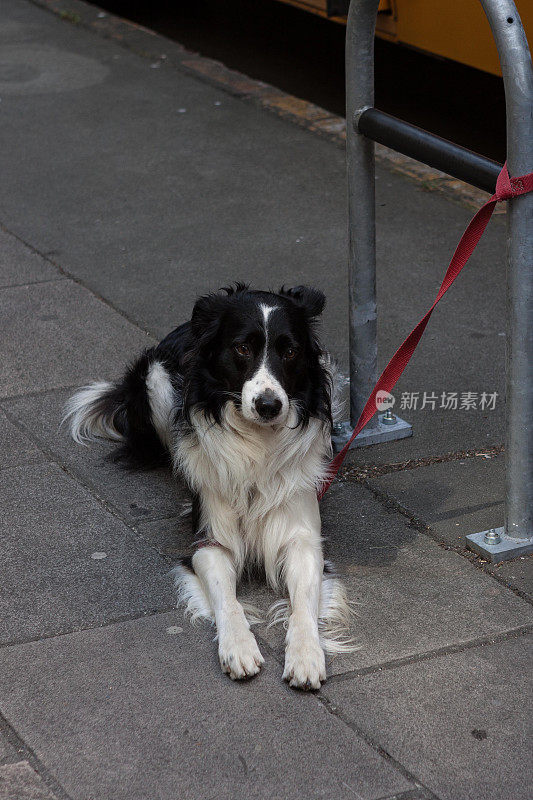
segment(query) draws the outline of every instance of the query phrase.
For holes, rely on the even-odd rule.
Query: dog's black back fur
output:
[[[128,367],[121,383],[102,398],[102,412],[113,418],[114,427],[124,438],[124,442],[111,456],[113,460],[118,461],[131,468],[156,467],[168,464],[168,454],[160,440],[151,421],[150,408],[146,384],[146,377],[151,364],[157,361],[163,363],[174,380],[177,393],[181,396],[182,377],[183,372],[182,361],[190,339],[191,323],[186,322],[175,329],[156,346],[146,350],[135,362]]]

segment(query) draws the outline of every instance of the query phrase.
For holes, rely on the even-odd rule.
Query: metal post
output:
[[[507,385],[506,506],[505,526],[494,531],[501,541],[492,544],[494,532],[481,532],[467,537],[467,545],[491,560],[500,561],[533,551],[533,193],[507,201]],[[505,88],[507,119],[507,162],[510,175],[516,177],[533,171],[533,71],[526,36],[514,2],[510,0],[480,0],[489,21],[499,54]]]
[[[351,0],[346,29],[346,134],[348,198],[349,250],[349,315],[350,371],[350,422],[336,424],[332,438],[335,448],[339,449],[346,443],[377,380],[377,325],[375,219],[375,182],[374,143],[356,131],[354,124],[357,113],[374,104],[374,37],[379,0]],[[381,416],[375,415],[354,442],[352,446],[362,446],[405,437],[412,434],[411,426],[396,416],[391,422],[390,414],[384,425]]]
[[[503,165],[478,154],[425,130],[397,118],[375,108],[369,108],[358,115],[358,132],[373,141],[382,144],[432,167],[489,193],[494,194],[497,180]]]
[[[472,169],[472,153],[457,154],[458,148],[450,143],[439,144],[438,138],[374,110],[374,36],[379,0],[352,0],[348,18],[346,44],[348,206],[349,214],[350,386],[350,421],[337,425],[332,438],[337,449],[346,442],[377,379],[375,246],[374,140],[387,126],[390,147],[412,147],[427,164],[437,158],[452,175],[459,167],[446,167],[447,161],[464,161],[461,171]],[[533,552],[533,197],[531,193],[507,201],[507,383],[506,515],[504,527],[466,536],[468,546],[491,560],[502,560]],[[533,171],[533,71],[526,36],[513,0],[480,0],[489,21],[499,54],[505,88],[507,115],[508,168],[511,176],[517,177]],[[411,435],[411,426],[396,417],[390,409],[370,422],[355,440],[355,446]],[[487,165],[475,163],[473,172],[486,171]],[[368,136],[357,129],[359,119]]]

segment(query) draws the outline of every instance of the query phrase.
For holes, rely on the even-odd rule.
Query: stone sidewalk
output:
[[[174,44],[154,35],[152,41],[169,59],[143,58],[134,27],[113,41],[81,26],[70,11],[54,15],[27,0],[4,0],[0,12],[0,111],[3,132],[0,153],[0,442],[1,446],[0,685],[0,800],[159,800],[349,798],[360,800],[525,800],[530,797],[531,772],[525,699],[530,662],[532,559],[491,567],[464,550],[464,534],[502,523],[504,419],[504,225],[495,217],[466,271],[438,311],[396,393],[497,392],[495,410],[404,410],[414,427],[413,439],[357,451],[322,504],[327,553],[341,569],[358,612],[353,631],[362,648],[329,661],[327,684],[316,695],[293,692],[282,681],[283,631],[258,627],[257,634],[267,664],[256,680],[234,684],[219,672],[212,629],[192,628],[175,605],[169,570],[192,539],[188,521],[182,514],[188,491],[164,472],[127,474],[104,459],[109,447],[77,448],[59,426],[64,400],[73,388],[93,378],[116,378],[126,361],[189,315],[195,295],[242,278],[260,287],[306,282],[322,287],[328,296],[322,338],[346,366],[346,259],[344,154],[338,146],[171,64]],[[378,171],[380,358],[386,359],[429,304],[471,211],[381,167]],[[272,599],[264,587],[242,587],[266,606]],[[98,9],[77,2],[70,5],[99,20]]]

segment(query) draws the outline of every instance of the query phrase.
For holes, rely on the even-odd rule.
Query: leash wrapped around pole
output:
[[[407,366],[423,334],[435,307],[454,282],[474,251],[493,213],[496,203],[504,201],[533,191],[533,173],[511,178],[505,163],[497,179],[495,193],[476,213],[463,234],[451,260],[436,298],[429,309],[399,347],[381,374],[365,405],[357,423],[349,440],[343,448],[330,463],[326,480],[319,488],[318,495],[320,500],[331,485],[341,466],[353,441],[377,411],[376,396],[379,391],[391,392]]]

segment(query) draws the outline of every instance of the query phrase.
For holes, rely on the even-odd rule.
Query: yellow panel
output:
[[[487,19],[478,0],[398,0],[394,0],[395,12],[395,31],[392,38],[388,32],[383,31],[387,38],[438,55],[496,74],[501,74],[497,52]],[[519,0],[516,4],[526,31],[530,39],[533,32],[533,0]]]
[[[403,44],[495,74],[501,75],[497,52],[489,25],[479,0],[380,0],[377,22],[377,36]],[[533,39],[533,0],[515,0],[523,24],[531,46]],[[281,0],[321,16],[327,16],[327,0]],[[332,17],[335,22],[345,22],[345,17]]]
[[[378,8],[378,12],[376,24],[376,29],[377,35],[395,41],[396,35],[397,21],[396,4],[395,0],[380,0]]]

